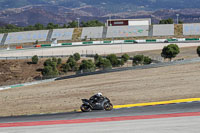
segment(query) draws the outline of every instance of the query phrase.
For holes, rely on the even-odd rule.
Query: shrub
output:
[[[151,64],[152,63],[152,59],[146,56],[144,56],[144,64]]]
[[[152,63],[152,59],[147,56],[141,55],[137,55],[133,57],[133,65],[137,65],[150,64]]]
[[[133,57],[133,65],[143,64],[144,59],[144,55],[137,55]]]
[[[117,56],[115,54],[111,54],[106,57],[106,58],[111,61],[110,62],[114,68],[115,67],[116,67],[120,65],[120,61],[119,63]]]
[[[70,56],[67,61],[67,63],[70,67],[70,70],[73,71],[77,70],[77,65],[76,61],[73,56]]]
[[[37,64],[39,60],[38,56],[36,55],[35,54],[32,58],[32,62],[33,64]]]
[[[123,66],[125,62],[124,59],[120,59],[122,60],[118,60],[120,65]]]
[[[166,59],[167,58],[171,59],[170,60],[170,62],[172,58],[176,57],[177,53],[178,55],[180,51],[179,52],[179,47],[175,44],[171,44],[169,45],[164,47],[162,50],[161,56]]]
[[[60,58],[58,58],[57,63],[59,66],[62,62],[62,59]]]
[[[45,60],[45,61],[43,65],[46,66],[50,66],[52,61],[50,60],[52,59],[49,59]]]
[[[73,56],[75,60],[75,61],[79,61],[80,59],[80,54],[79,53],[75,53]]]
[[[70,67],[68,63],[64,64],[62,66],[62,71],[66,73],[70,70]]]
[[[49,78],[54,77],[58,75],[58,70],[54,68],[51,66],[45,66],[42,72],[42,75]]]
[[[200,58],[200,46],[198,46],[197,49],[197,53]]]
[[[53,62],[57,62],[57,58],[53,57],[52,60]]]
[[[96,62],[96,67],[100,68],[104,69],[103,70],[112,68],[112,63],[111,65],[110,60],[106,59],[104,59],[100,57],[97,63]]]
[[[82,70],[84,72],[90,72],[95,71],[95,64],[91,61],[93,60],[83,60],[80,65],[79,71],[80,70]]]
[[[58,75],[59,73],[57,67],[57,62],[55,62],[55,59],[57,61],[57,59],[51,58],[53,59],[47,59],[44,63],[44,68],[42,72],[42,75],[45,77],[50,77],[48,78],[53,77],[54,77]]]
[[[103,58],[97,54],[95,54],[94,58],[95,64],[98,60],[99,61],[100,58]]]
[[[128,58],[130,58],[128,54],[123,54],[121,58],[123,59],[125,63],[130,59]]]

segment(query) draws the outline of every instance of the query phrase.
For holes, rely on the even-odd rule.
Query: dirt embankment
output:
[[[41,77],[41,72],[37,70],[44,67],[43,66],[43,61],[41,61],[37,64],[34,64],[28,63],[32,61],[30,60],[0,60],[0,86],[7,85],[19,84],[20,83],[29,82],[34,80],[34,78],[39,77]]]

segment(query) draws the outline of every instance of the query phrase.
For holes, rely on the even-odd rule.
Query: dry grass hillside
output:
[[[92,95],[98,92],[102,92],[105,96],[109,97],[114,105],[148,102],[168,100],[176,99],[200,97],[200,84],[199,80],[200,70],[200,63],[193,63],[195,64],[190,64],[157,68],[148,69],[140,70],[134,70],[89,76],[69,79],[29,86],[17,88],[1,91],[0,96],[0,116],[19,115],[31,114],[63,112],[76,110],[80,108],[82,98],[88,98]]]

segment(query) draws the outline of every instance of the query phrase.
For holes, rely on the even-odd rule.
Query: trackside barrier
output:
[[[36,48],[40,48],[42,46],[40,45],[35,45]]]
[[[51,47],[55,47],[62,46],[62,44],[60,43],[56,44],[51,44]]]
[[[102,44],[104,42],[100,41],[93,41],[93,44]]]
[[[184,40],[189,41],[196,41],[200,39],[198,38],[187,38]]]
[[[24,47],[20,46],[16,46],[16,49],[22,49]]]
[[[146,42],[156,42],[156,39],[151,39],[153,40],[146,40]]]
[[[135,43],[137,41],[133,40],[124,40],[124,43]]]
[[[62,46],[71,45],[73,44],[71,43],[62,43]]]
[[[136,40],[136,42],[141,43],[146,43],[146,40]]]
[[[103,41],[103,44],[108,44],[112,43],[112,41]]]
[[[176,40],[181,42],[187,40],[184,38],[179,38]]]
[[[90,42],[82,42],[82,44],[93,44],[93,41],[88,41]]]
[[[177,39],[167,39],[168,43],[169,42],[179,41]]]
[[[161,42],[161,43],[166,41],[166,39],[156,39],[156,42]]]
[[[41,44],[41,47],[51,47],[51,44]]]
[[[171,39],[155,39],[139,40],[121,40],[105,41],[96,41],[80,42],[65,43],[53,44],[46,44],[36,45],[36,47],[51,47],[66,46],[73,45],[71,46],[75,45],[73,46],[78,45],[87,45],[98,44],[96,45],[101,44],[119,44],[123,43],[127,44],[131,43],[129,44],[138,43],[156,43],[171,42],[177,42],[192,41],[200,41],[200,38],[173,38]],[[17,47],[19,48],[16,47],[16,49],[21,49],[20,47],[22,46]]]

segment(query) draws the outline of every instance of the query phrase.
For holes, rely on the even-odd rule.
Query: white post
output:
[[[79,27],[79,22],[80,18],[77,18],[78,22],[78,29]]]
[[[178,20],[179,14],[176,14],[177,18],[177,23],[178,25]]]

